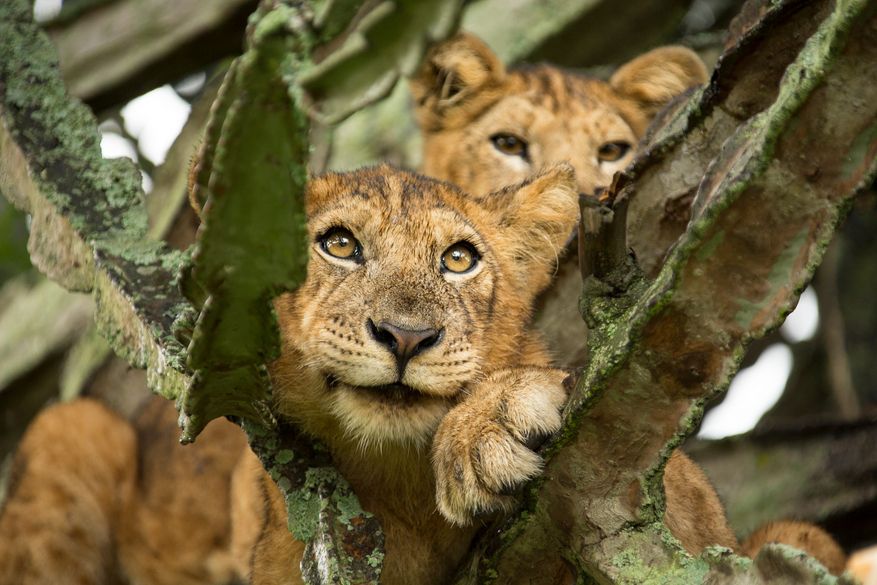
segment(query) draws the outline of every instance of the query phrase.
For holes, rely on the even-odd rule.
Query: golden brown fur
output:
[[[660,47],[622,66],[607,83],[544,64],[507,70],[495,55],[479,40],[470,34],[460,34],[430,51],[418,75],[411,82],[417,117],[425,138],[422,173],[455,183],[468,193],[485,194],[522,180],[558,162],[568,162],[576,171],[578,192],[593,193],[595,188],[608,186],[614,173],[624,168],[633,158],[636,144],[655,114],[671,99],[689,87],[705,82],[707,75],[703,62],[691,51],[681,47]],[[499,134],[511,134],[526,144],[526,156],[504,153],[492,139]],[[624,151],[600,152],[613,144],[627,145]]]
[[[788,521],[771,522],[761,527],[746,538],[741,545],[744,554],[754,558],[763,545],[774,542],[786,544],[804,552],[817,559],[834,575],[839,575],[844,571],[847,560],[846,555],[840,547],[825,531],[807,522]]]
[[[495,391],[496,381],[486,375],[496,371],[537,372],[546,359],[542,345],[527,326],[533,298],[548,282],[557,255],[573,226],[577,201],[571,171],[565,167],[534,179],[529,184],[483,199],[467,197],[451,186],[381,167],[348,175],[330,175],[312,184],[307,201],[310,233],[318,236],[340,226],[352,232],[361,245],[362,264],[331,256],[318,242],[313,246],[306,283],[294,294],[281,297],[276,303],[284,338],[283,356],[270,367],[277,394],[276,411],[328,444],[338,468],[350,482],[364,506],[383,522],[387,547],[383,583],[442,583],[449,578],[466,550],[474,528],[450,524],[438,511],[429,449],[434,433],[449,421],[448,412],[468,411],[476,400]],[[285,507],[277,489],[267,485],[262,471],[263,490],[272,494],[268,512],[272,518],[255,550],[253,583],[270,582],[279,574],[294,571],[303,550],[284,527]],[[435,331],[440,339],[414,355],[403,367],[373,328],[385,323],[404,331]],[[525,435],[556,430],[565,394],[561,391],[544,411],[554,416],[557,424],[545,424],[539,411],[499,440],[514,446]],[[456,274],[439,268],[443,252],[461,240],[475,246],[481,259],[471,272]],[[517,400],[529,401],[526,387],[507,392],[510,407]],[[538,472],[537,460],[509,480],[517,482]],[[402,384],[401,390],[374,387]],[[434,451],[443,453],[438,440]]]
[[[84,399],[46,409],[30,426],[17,451],[11,488],[0,516],[0,584],[23,585],[40,583],[87,584],[124,582],[181,584],[228,583],[233,576],[232,558],[227,549],[229,530],[229,478],[234,464],[246,444],[240,431],[225,421],[209,425],[202,435],[199,450],[181,449],[177,441],[176,413],[171,402],[159,399],[151,402],[132,425],[95,400]],[[181,529],[187,526],[198,526],[196,531]]]

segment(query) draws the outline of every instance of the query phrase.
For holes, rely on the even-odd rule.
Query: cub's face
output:
[[[681,91],[706,80],[706,70],[696,54],[681,47],[664,47],[647,54],[622,67],[608,83],[544,65],[507,71],[495,55],[473,35],[461,34],[431,50],[418,76],[411,83],[419,122],[424,133],[423,173],[456,183],[466,192],[485,194],[521,180],[559,162],[567,162],[575,169],[579,192],[593,193],[596,188],[610,185],[612,175],[632,161],[637,142],[658,110]]]
[[[272,368],[281,414],[300,422],[318,435],[344,434],[363,444],[391,442],[425,443],[468,383],[496,368],[520,360],[522,347],[533,343],[527,328],[530,306],[537,291],[546,284],[557,253],[572,229],[577,203],[572,175],[568,167],[555,170],[526,185],[488,198],[468,198],[452,186],[384,166],[343,175],[328,175],[311,181],[307,202],[312,243],[306,283],[295,293],[276,302],[285,340],[283,356]]]

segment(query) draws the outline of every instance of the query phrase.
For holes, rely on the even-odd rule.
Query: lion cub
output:
[[[295,292],[280,296],[275,303],[283,334],[283,355],[269,367],[275,387],[274,412],[324,442],[365,507],[383,521],[387,547],[382,583],[446,583],[467,550],[475,529],[465,525],[472,505],[489,511],[512,503],[503,488],[537,474],[541,460],[523,444],[526,438],[558,430],[566,373],[550,367],[542,344],[529,325],[534,298],[550,281],[554,264],[575,223],[577,203],[574,174],[567,165],[554,168],[528,182],[487,197],[470,197],[448,184],[384,166],[343,174],[331,174],[311,180],[306,198],[311,246],[306,282]],[[188,508],[199,509],[197,494],[172,489],[174,479],[152,472],[152,464],[163,461],[169,473],[177,452],[148,433],[174,421],[171,403],[159,404],[136,429],[92,400],[83,400],[47,409],[29,430],[16,457],[13,486],[0,519],[0,584],[61,582],[103,583],[119,577],[137,583],[224,583],[250,576],[253,583],[300,582],[299,564],[304,546],[287,531],[284,499],[252,453],[234,441],[222,443],[231,453],[242,453],[225,492],[211,497],[231,504],[230,538],[212,518],[187,520],[204,523],[196,544],[177,539],[174,525]],[[460,468],[461,481],[439,482],[443,512],[436,510],[436,479],[429,449],[441,460],[462,455],[459,442],[478,449],[478,457]],[[447,440],[432,440],[448,420]],[[204,433],[231,426],[219,420]]]
[[[276,397],[275,412],[326,443],[340,472],[348,479],[364,506],[382,521],[387,539],[382,583],[447,583],[475,533],[468,520],[472,506],[490,511],[513,502],[501,492],[538,472],[541,460],[523,444],[527,437],[548,434],[559,428],[566,372],[550,368],[541,342],[529,326],[533,300],[550,280],[556,258],[570,234],[576,218],[577,196],[573,171],[565,165],[488,197],[468,197],[451,185],[383,166],[342,175],[328,175],[312,182],[306,201],[313,241],[307,279],[299,290],[276,301],[284,339],[283,356],[271,365]],[[280,520],[265,525],[254,553],[253,583],[270,583],[284,574],[297,573],[303,547]],[[248,462],[243,469],[270,494],[270,518],[285,518],[284,500],[257,463]],[[436,477],[432,470],[430,447],[440,461],[450,457],[458,461],[449,482],[443,472],[438,476],[439,511],[436,507]],[[475,459],[467,459],[458,442],[478,450]]]
[[[457,184],[465,192],[483,195],[524,180],[543,169],[564,161],[575,169],[578,192],[593,193],[597,187],[608,187],[615,172],[624,169],[633,159],[638,142],[659,110],[680,93],[707,80],[707,70],[698,56],[687,48],[676,46],[659,47],[628,62],[605,81],[544,64],[522,66],[508,69],[484,43],[470,33],[462,33],[430,49],[418,74],[410,82],[416,116],[424,137],[422,173]]]

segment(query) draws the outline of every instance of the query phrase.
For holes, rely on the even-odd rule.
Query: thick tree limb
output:
[[[549,452],[544,478],[531,486],[521,508],[485,546],[486,555],[459,582],[520,582],[559,572],[565,563],[601,582],[639,582],[646,577],[676,582],[762,582],[768,564],[790,576],[832,582],[823,568],[798,561],[789,548],[769,547],[753,564],[709,548],[697,561],[686,556],[660,523],[664,504],[661,473],[665,460],[700,417],[704,399],[725,388],[750,340],[774,328],[789,311],[820,260],[829,239],[857,190],[866,187],[874,176],[877,151],[877,79],[866,71],[877,59],[877,4],[842,1],[829,13],[785,73],[772,105],[749,109],[749,117],[718,150],[699,149],[703,134],[692,132],[692,120],[704,119],[696,96],[661,131],[666,138],[634,166],[634,200],[649,191],[681,192],[695,176],[678,170],[684,152],[707,170],[696,191],[693,218],[653,282],[629,287],[627,301],[587,295],[602,289],[585,285],[585,314],[595,328],[589,362],[567,409],[565,430]],[[757,24],[749,30],[750,42],[776,43],[784,28]],[[743,90],[761,70],[747,68],[740,54],[731,94]],[[789,5],[773,3],[763,18],[768,19]]]
[[[102,160],[95,120],[84,106],[68,98],[60,78],[55,48],[31,21],[29,4],[17,1],[3,5],[0,15],[0,122],[0,191],[19,208],[33,215],[29,245],[32,261],[45,273],[71,290],[94,291],[98,304],[96,321],[116,351],[125,354],[132,363],[149,369],[155,383],[154,390],[174,398],[182,387],[185,369],[182,346],[172,336],[173,319],[187,306],[182,297],[167,289],[182,255],[146,238],[146,218],[138,169],[127,159]]]

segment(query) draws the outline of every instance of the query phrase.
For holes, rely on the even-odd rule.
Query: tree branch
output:
[[[853,196],[873,179],[877,152],[877,82],[864,64],[877,61],[877,46],[870,35],[877,20],[873,3],[843,2],[827,15],[790,65],[774,63],[770,70],[786,69],[772,104],[747,104],[748,120],[737,128],[714,104],[764,79],[756,57],[749,57],[752,47],[799,42],[783,37],[784,27],[764,24],[790,12],[789,3],[762,4],[762,17],[723,58],[709,86],[701,90],[658,130],[658,143],[631,167],[636,192],[630,211],[646,193],[680,193],[696,187],[693,218],[651,284],[630,287],[624,298],[587,299],[583,304],[629,305],[610,318],[594,321],[600,335],[591,335],[590,359],[567,408],[565,429],[548,454],[544,478],[530,485],[522,506],[482,548],[487,553],[459,582],[516,583],[559,572],[565,564],[601,582],[640,582],[647,577],[700,583],[707,575],[716,582],[760,582],[768,564],[790,575],[810,575],[821,582],[833,581],[822,568],[779,546],[768,549],[753,563],[708,548],[698,560],[688,558],[659,521],[663,514],[662,466],[700,416],[703,401],[726,387],[750,341],[776,326],[795,304]],[[723,125],[733,133],[720,149],[704,148],[704,134],[694,131],[708,120],[713,135]],[[731,69],[736,77],[722,95],[724,75]],[[705,169],[702,180],[691,168]],[[848,100],[855,99],[857,107],[851,112]]]

